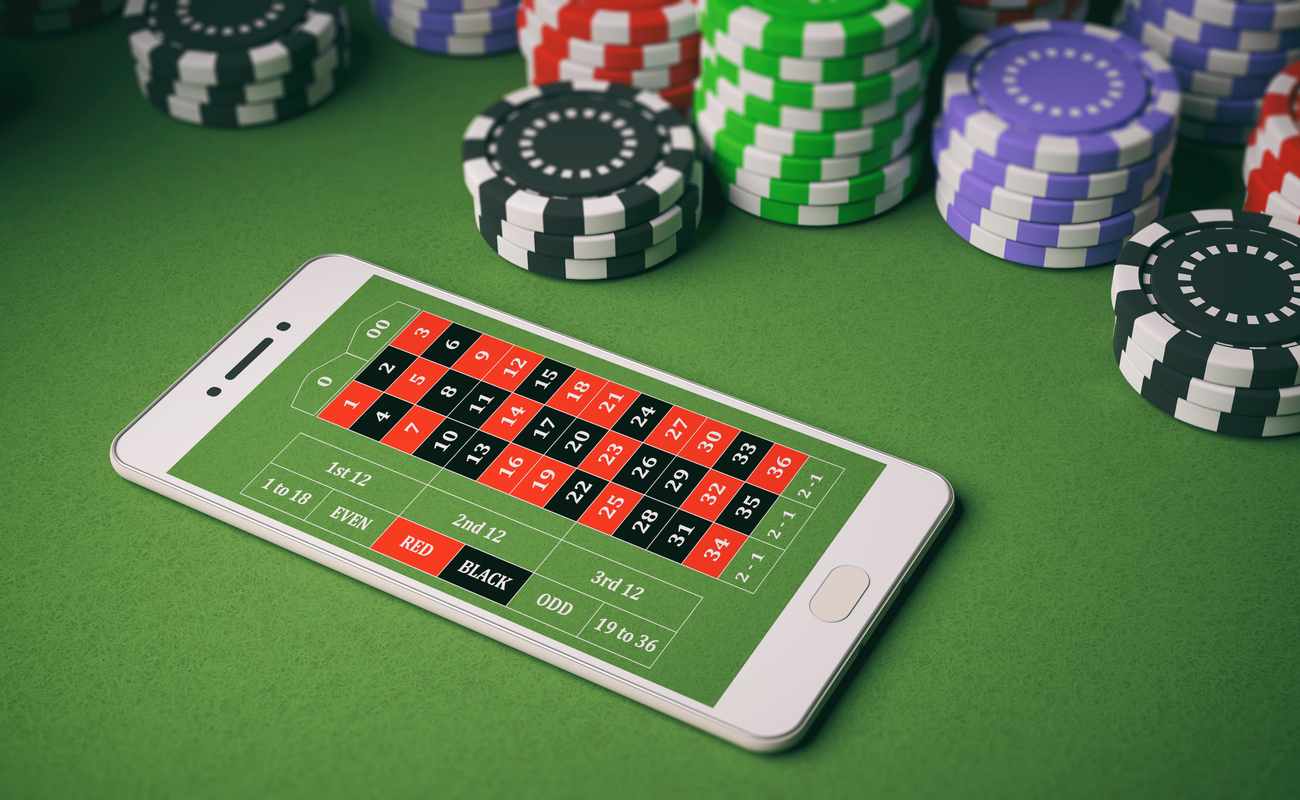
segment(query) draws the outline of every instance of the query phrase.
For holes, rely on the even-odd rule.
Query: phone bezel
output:
[[[351,257],[331,254],[306,262],[118,435],[110,448],[110,462],[123,477],[560,667],[751,750],[776,750],[793,743],[803,732],[950,512],[955,498],[950,483],[936,473],[529,322]],[[169,469],[371,277],[376,275],[494,318],[886,464],[876,483],[836,536],[716,704],[706,705],[452,596],[334,546],[296,528],[169,475]],[[812,614],[808,603],[831,569],[844,563],[863,567],[872,578],[864,596],[846,620],[826,624]],[[273,342],[233,380],[223,378],[231,366],[268,336]],[[280,322],[290,322],[288,331],[276,330]],[[212,385],[222,388],[214,397],[207,393]],[[871,535],[883,529],[892,535]]]

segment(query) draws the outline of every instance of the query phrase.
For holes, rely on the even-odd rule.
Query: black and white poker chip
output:
[[[1270,438],[1300,433],[1300,415],[1276,416],[1256,416],[1226,412],[1199,405],[1167,387],[1154,382],[1145,368],[1150,362],[1130,338],[1125,346],[1117,337],[1114,344],[1114,353],[1121,373],[1131,388],[1150,403],[1181,422],[1212,432],[1251,438]]]
[[[696,140],[690,125],[675,109],[655,93],[599,81],[571,81],[517,89],[473,119],[465,131],[462,147],[464,181],[482,213],[540,233],[591,235],[613,232],[649,222],[670,209],[683,195],[696,154]]]
[[[1136,232],[1123,248],[1112,276],[1111,299],[1118,323],[1132,329],[1132,339],[1148,354],[1184,375],[1227,386],[1246,388],[1282,388],[1300,385],[1300,224],[1256,213],[1219,209],[1198,211],[1166,217]]]
[[[128,0],[122,14],[129,28],[129,46],[137,64],[146,68],[152,77],[208,86],[267,81],[309,65],[335,41],[340,26],[341,0]]]
[[[1284,416],[1300,414],[1300,387],[1254,389],[1228,386],[1188,376],[1169,367],[1145,351],[1131,338],[1132,328],[1117,321],[1113,341],[1115,352],[1127,351],[1129,360],[1145,382],[1167,394],[1174,395],[1198,406],[1214,411],[1237,415],[1261,417],[1268,416]]]

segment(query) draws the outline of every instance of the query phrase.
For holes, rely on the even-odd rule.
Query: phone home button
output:
[[[841,565],[832,570],[810,601],[810,609],[814,616],[823,621],[830,623],[842,621],[849,616],[870,585],[870,577],[866,571],[857,566]]]

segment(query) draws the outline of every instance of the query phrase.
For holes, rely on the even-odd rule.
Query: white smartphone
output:
[[[117,436],[109,454],[115,470],[132,481],[750,750],[777,750],[798,739],[949,513],[955,497],[946,479],[931,471],[493,309],[350,257],[331,254],[303,266]]]

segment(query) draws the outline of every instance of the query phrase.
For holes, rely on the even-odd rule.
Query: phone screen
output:
[[[884,468],[884,464],[417,290],[373,276],[172,468],[171,474],[318,539],[707,705],[714,705]]]

